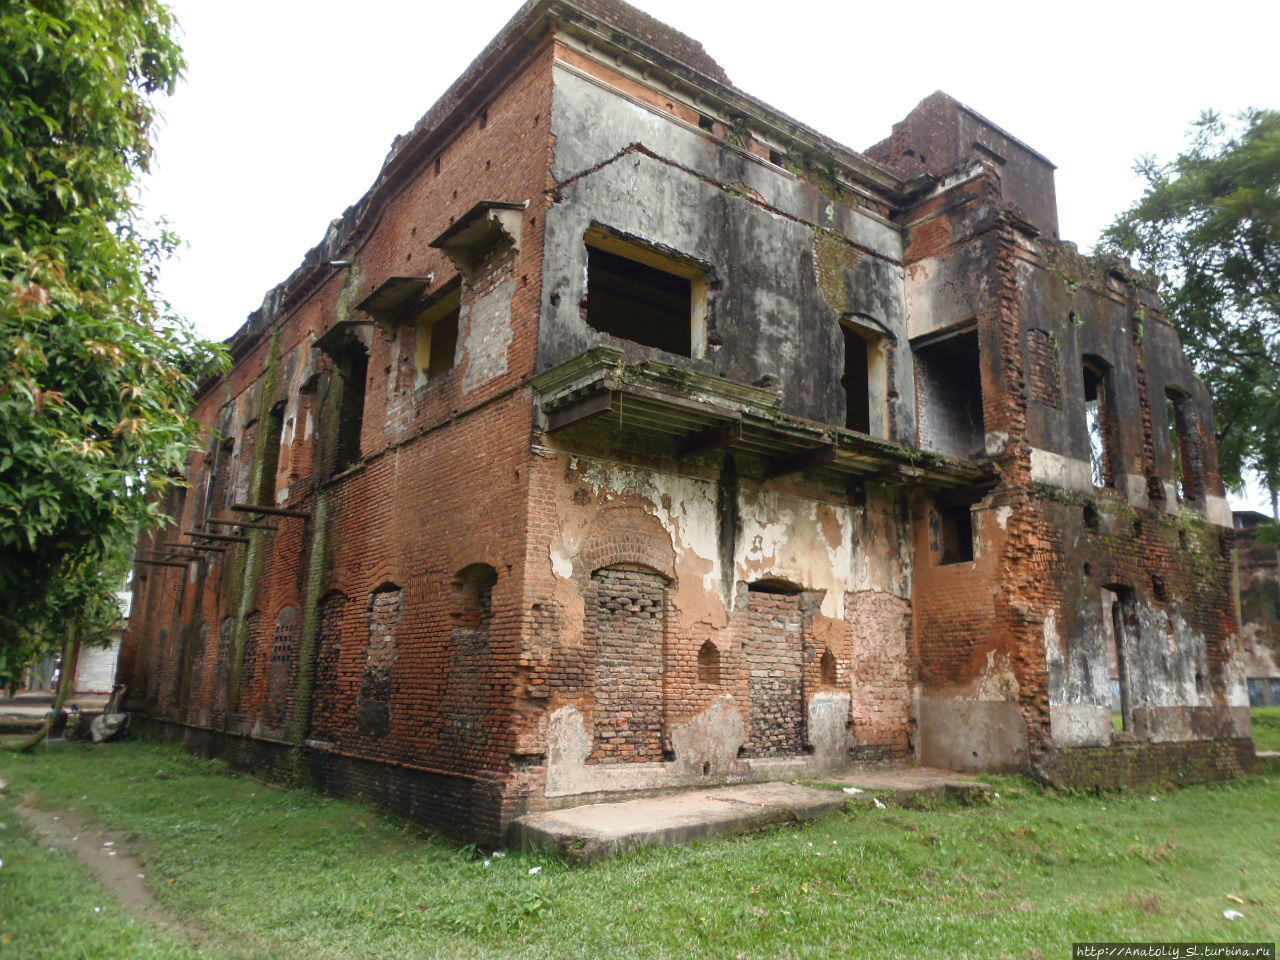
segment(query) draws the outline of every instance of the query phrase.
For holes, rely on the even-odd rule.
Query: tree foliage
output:
[[[1169,314],[1196,369],[1212,392],[1222,471],[1228,486],[1239,487],[1246,471],[1257,471],[1274,495],[1280,487],[1280,111],[1254,109],[1230,124],[1214,113],[1204,113],[1192,128],[1188,149],[1168,164],[1144,157],[1136,167],[1147,183],[1143,197],[1106,230],[1101,247],[1138,258],[1139,266],[1158,275]]]
[[[160,521],[159,497],[180,475],[198,427],[188,414],[196,378],[222,361],[220,352],[170,315],[155,293],[156,268],[175,240],[143,219],[136,202],[137,179],[148,168],[155,95],[171,91],[184,67],[169,10],[156,0],[0,0],[0,343],[5,353],[0,358],[0,659],[15,657],[41,637],[59,644],[71,621],[111,619],[110,597],[127,565],[127,547],[141,525]]]

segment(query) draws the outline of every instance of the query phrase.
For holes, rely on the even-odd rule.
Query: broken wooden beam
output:
[[[299,510],[262,505],[255,505],[238,503],[231,505],[230,509],[234,511],[304,519],[309,519],[311,515],[310,511]]]
[[[231,519],[209,519],[205,521],[208,524],[220,526],[229,526],[274,531],[278,529],[276,525],[245,520]]]
[[[767,480],[807,470],[831,465],[837,461],[837,449],[835,443],[830,443],[773,458],[769,461],[765,474]]]
[[[677,456],[681,458],[731,445],[742,439],[742,424],[739,419],[727,423],[715,425],[686,434],[678,443]]]
[[[552,433],[612,411],[612,390],[601,390],[585,396],[564,406],[551,411],[547,414],[548,420],[547,432]]]
[[[245,543],[249,543],[249,538],[240,536],[224,534],[218,534],[192,530],[188,530],[183,533],[188,536],[192,536],[219,541],[223,541]],[[193,544],[185,544],[182,546],[198,546]]]

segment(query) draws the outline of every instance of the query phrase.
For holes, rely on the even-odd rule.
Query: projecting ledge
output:
[[[992,473],[989,464],[917,450],[832,425],[807,420],[781,412],[778,393],[652,360],[626,364],[617,349],[599,346],[533,378],[544,433],[589,440],[584,432],[604,430],[665,438],[672,443],[672,455],[680,459],[723,447],[759,458],[764,478],[818,471],[828,472],[890,485],[918,484],[936,488],[973,484]]]

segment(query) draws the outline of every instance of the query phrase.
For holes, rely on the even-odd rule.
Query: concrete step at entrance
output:
[[[688,843],[698,838],[742,832],[767,824],[808,820],[828,815],[843,808],[848,796],[839,790],[810,788],[796,784],[777,782],[743,785],[613,803],[598,803],[519,817],[513,826],[514,842],[525,849],[549,849],[586,864],[639,847]]]

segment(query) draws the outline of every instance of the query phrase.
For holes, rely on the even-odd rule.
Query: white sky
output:
[[[1231,114],[1249,106],[1280,108],[1280,3],[1225,0],[1209,5],[1178,0],[1054,3],[1017,0],[892,2],[636,0],[636,6],[700,41],[737,87],[851,148],[862,150],[883,138],[923,97],[940,88],[975,109],[1056,163],[1061,236],[1091,250],[1101,228],[1140,194],[1141,186],[1130,167],[1143,152],[1171,158],[1182,148],[1184,132],[1204,107]],[[371,185],[394,137],[408,131],[518,9],[520,0],[366,0],[356,3],[327,0],[169,0],[184,27],[181,38],[189,64],[186,83],[166,104],[146,200],[152,215],[165,215],[188,246],[163,272],[162,291],[205,337],[229,337],[271,288],[287,277],[335,219]]]

